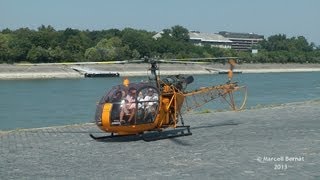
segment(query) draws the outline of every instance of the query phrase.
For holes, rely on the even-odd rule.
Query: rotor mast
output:
[[[157,63],[154,59],[150,59],[149,62],[151,66],[149,69],[151,73],[151,77],[150,75],[149,80],[154,81],[157,85],[158,87],[158,81],[157,70],[159,70],[158,65],[157,67]]]

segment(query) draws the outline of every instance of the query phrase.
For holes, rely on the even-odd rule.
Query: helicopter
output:
[[[238,82],[232,81],[234,67],[238,63],[233,59],[221,58],[193,59],[186,61],[181,61],[177,59],[169,60],[159,60],[146,58],[143,60],[133,62],[146,62],[150,64],[150,75],[148,81],[144,82],[131,83],[128,78],[124,78],[122,84],[114,86],[105,94],[97,104],[95,115],[95,123],[99,129],[107,133],[112,133],[106,136],[96,136],[90,133],[90,137],[96,140],[103,140],[126,136],[140,136],[143,140],[148,141],[192,135],[189,125],[185,125],[182,115],[183,111],[190,111],[214,100],[220,98],[224,100],[232,110],[237,111],[241,110],[245,107],[247,96],[246,86],[240,86]],[[213,60],[227,61],[230,66],[227,74],[228,80],[223,84],[199,88],[192,91],[186,91],[186,87],[194,81],[193,76],[177,75],[172,75],[161,78],[158,63],[207,63]],[[235,94],[240,94],[242,98],[236,99]],[[147,135],[152,131],[157,133],[151,136]],[[171,130],[165,130],[170,128]]]

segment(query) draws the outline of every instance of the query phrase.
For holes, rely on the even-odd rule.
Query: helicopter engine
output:
[[[167,76],[167,77],[162,79],[162,82],[165,83],[160,85],[163,86],[165,84],[170,86],[172,85],[176,88],[181,91],[185,90],[188,84],[192,83],[194,80],[193,76],[188,76],[188,77],[180,75],[176,75],[172,76]]]

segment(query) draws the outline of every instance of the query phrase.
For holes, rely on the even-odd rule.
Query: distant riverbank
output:
[[[85,73],[74,70],[74,67],[80,67],[89,71],[106,72],[116,72],[120,73],[120,76],[143,76],[149,74],[148,69],[150,65],[145,63],[137,64],[95,64],[67,63],[63,64],[0,64],[0,79],[4,80],[15,79],[37,79],[60,78],[83,78]],[[240,71],[243,73],[263,73],[286,72],[307,72],[320,71],[320,64],[278,64],[269,63],[265,64],[243,64],[237,65],[236,70]],[[228,65],[218,64],[203,65],[199,64],[159,64],[160,72],[162,75],[183,74],[214,74],[228,69]]]

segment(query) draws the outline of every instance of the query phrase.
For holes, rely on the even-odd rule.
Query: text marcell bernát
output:
[[[264,162],[301,162],[305,161],[304,157],[302,156],[293,157],[287,156],[271,157],[264,156],[263,159]]]

